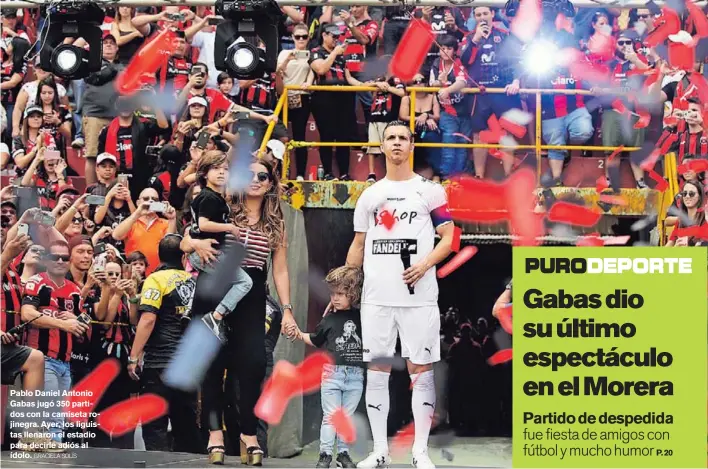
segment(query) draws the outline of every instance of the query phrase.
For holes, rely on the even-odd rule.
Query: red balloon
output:
[[[88,414],[93,411],[102,396],[120,372],[121,366],[118,360],[110,358],[104,360],[89,374],[71,389],[78,393],[83,393],[76,396],[68,396],[65,402],[64,411],[72,413],[66,418],[70,421],[76,423],[86,423],[88,420]]]
[[[145,394],[138,397],[125,400],[106,409],[98,416],[97,422],[100,428],[106,433],[114,437],[121,436],[135,429],[140,422],[143,425],[159,418],[167,413],[169,406],[165,399],[158,395],[154,394]]]
[[[165,58],[171,56],[175,49],[174,34],[170,29],[165,29],[152,40],[145,44],[133,57],[129,64],[117,78],[116,85],[118,92],[124,95],[132,95],[138,91],[143,82],[143,74],[147,73],[150,74],[155,72],[165,60]]]

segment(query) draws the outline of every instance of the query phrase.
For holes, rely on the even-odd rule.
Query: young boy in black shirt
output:
[[[223,253],[228,233],[239,239],[239,229],[230,220],[231,210],[224,196],[228,173],[228,162],[226,154],[217,150],[206,153],[200,158],[197,171],[199,184],[203,188],[193,201],[191,207],[192,224],[190,232],[191,237],[197,239],[215,239],[218,244],[215,248]],[[233,311],[238,303],[250,290],[252,286],[252,280],[241,267],[237,265],[235,279],[228,291],[214,311],[203,315],[202,320],[222,343],[226,343],[226,332],[223,322],[223,318]],[[204,264],[198,254],[194,252],[188,257],[192,266],[201,272],[214,273],[214,263],[209,265]],[[217,263],[224,256],[220,254],[217,259]],[[191,314],[191,304],[186,315]]]
[[[353,415],[358,405],[363,392],[364,374],[362,351],[360,312],[352,306],[358,306],[363,282],[363,272],[358,268],[350,266],[343,266],[334,269],[326,276],[325,281],[330,289],[330,296],[333,312],[325,316],[318,325],[314,333],[302,333],[301,338],[307,344],[320,348],[324,347],[335,359],[335,366],[325,366],[321,387],[321,399],[323,411],[323,419],[320,436],[320,456],[316,467],[328,468],[332,462],[336,431],[330,420],[332,414],[341,406],[348,415]],[[356,467],[348,453],[346,443],[337,438],[337,467]]]

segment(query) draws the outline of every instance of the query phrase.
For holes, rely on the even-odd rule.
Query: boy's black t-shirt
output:
[[[199,229],[199,217],[203,217],[215,223],[229,223],[231,210],[223,196],[208,187],[204,187],[192,202],[191,206],[192,224],[190,232],[190,236],[196,239],[214,239],[219,243],[217,249],[222,249],[224,245],[226,237],[225,231],[220,233],[202,232]]]
[[[336,365],[357,366],[362,366],[363,360],[362,351],[360,311],[356,309],[332,312],[321,320],[316,329],[310,336],[311,343],[319,348],[324,346],[335,359]]]

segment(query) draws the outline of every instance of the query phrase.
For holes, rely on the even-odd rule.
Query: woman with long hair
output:
[[[315,76],[309,64],[310,53],[307,48],[309,39],[309,29],[304,23],[299,23],[293,26],[292,35],[294,48],[290,50],[282,50],[278,57],[276,74],[277,80],[282,80],[284,86],[299,86],[308,87],[313,83]],[[306,130],[311,108],[309,92],[304,90],[290,90],[288,94],[288,114],[292,123],[293,139],[297,141],[305,141]],[[306,169],[308,152],[306,147],[297,147],[295,150],[296,180],[304,180]]]
[[[682,192],[679,195],[681,196],[679,208],[691,220],[693,225],[700,226],[706,222],[706,218],[704,208],[704,201],[705,197],[704,188],[702,184],[696,181],[684,183]],[[679,237],[676,230],[682,228],[682,223],[680,218],[675,228],[672,232],[666,245],[667,247],[676,246],[687,246],[690,241],[687,237]]]
[[[39,82],[36,98],[36,105],[42,109],[44,113],[42,129],[48,131],[56,141],[58,148],[64,157],[65,153],[66,142],[71,141],[71,129],[73,117],[69,109],[60,103],[59,93],[54,78],[50,76]]]
[[[122,63],[128,63],[143,44],[145,40],[144,34],[133,25],[132,20],[135,14],[135,8],[126,6],[118,6],[114,20],[111,26],[111,35],[116,39],[116,43],[118,47],[118,60]]]
[[[26,82],[22,86],[19,92],[14,108],[12,119],[12,136],[15,137],[21,135],[21,126],[23,121],[22,117],[26,109],[36,104],[37,93],[40,82],[49,77],[55,77],[52,73],[41,68],[41,63],[37,60],[34,66],[34,72],[35,80]],[[66,89],[61,83],[56,83],[60,103],[66,106],[70,104],[67,95]]]
[[[189,150],[193,141],[195,141],[200,130],[209,124],[209,106],[207,100],[202,97],[195,96],[189,99],[187,108],[176,125],[173,132],[171,143],[184,153],[184,160],[188,160]]]
[[[299,331],[295,322],[290,301],[290,287],[287,263],[287,240],[283,215],[280,206],[280,187],[278,175],[267,161],[257,160],[250,164],[251,183],[243,192],[233,195],[231,207],[233,221],[239,229],[239,242],[245,247],[246,255],[241,266],[252,279],[252,287],[239,303],[235,310],[223,319],[228,323],[227,343],[208,371],[202,386],[202,405],[203,427],[210,430],[208,448],[211,463],[224,464],[224,437],[221,423],[225,405],[224,372],[237,373],[240,386],[240,436],[232,435],[231,440],[239,439],[242,464],[262,466],[263,452],[257,441],[257,419],[253,411],[259,396],[266,369],[265,342],[265,316],[267,269],[270,258],[272,264],[274,281],[279,298],[283,304],[284,313],[282,330],[294,338]],[[196,294],[193,306],[194,317],[213,311],[221,298],[218,294],[202,295]],[[203,241],[210,244],[209,240],[193,240],[187,235],[181,245],[184,250],[190,252],[199,249],[195,242]],[[207,275],[199,275],[197,282],[197,292],[201,288]]]
[[[47,147],[57,147],[56,142],[51,134],[42,128],[44,124],[44,114],[42,108],[38,106],[30,106],[25,110],[24,119],[22,123],[20,134],[13,138],[12,147],[12,158],[14,162],[17,175],[22,176],[29,165],[35,158],[40,148]]]
[[[65,161],[61,158],[45,158],[47,148],[41,148],[33,160],[24,176],[22,177],[21,186],[30,187],[35,187],[39,198],[40,207],[44,210],[50,210],[54,209],[57,203],[57,195],[61,187],[66,185],[65,171],[67,167]]]

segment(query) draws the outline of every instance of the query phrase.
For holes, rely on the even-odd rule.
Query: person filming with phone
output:
[[[154,189],[148,188],[142,191],[137,201],[137,208],[129,217],[121,222],[113,231],[112,236],[116,240],[125,242],[125,253],[129,255],[136,250],[143,253],[147,259],[148,263],[146,274],[147,276],[159,265],[158,244],[168,233],[177,233],[175,209],[165,202],[161,202],[159,193]]]

